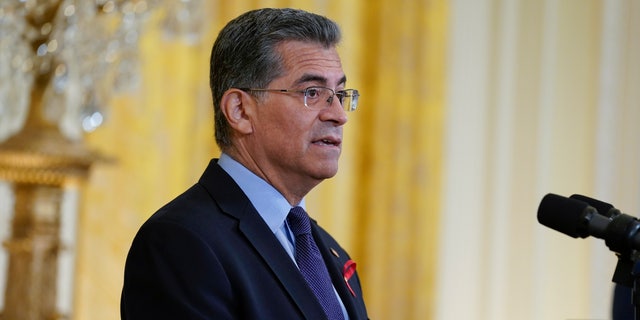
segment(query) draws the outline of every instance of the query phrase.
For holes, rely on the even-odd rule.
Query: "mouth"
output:
[[[341,139],[336,137],[323,137],[323,138],[316,140],[313,141],[313,144],[325,146],[332,146],[339,147],[341,144]]]

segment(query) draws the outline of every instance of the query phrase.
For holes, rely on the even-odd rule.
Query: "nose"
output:
[[[328,99],[329,105],[320,112],[319,116],[322,121],[331,121],[335,123],[339,126],[344,125],[348,119],[347,114],[344,108],[341,104],[339,99],[335,95]]]

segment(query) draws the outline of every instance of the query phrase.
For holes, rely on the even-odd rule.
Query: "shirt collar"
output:
[[[229,174],[242,190],[263,219],[274,233],[283,226],[285,220],[291,208],[291,206],[281,193],[264,180],[256,175],[241,164],[223,152],[218,161],[218,165]],[[300,202],[299,206],[306,208],[304,199]]]

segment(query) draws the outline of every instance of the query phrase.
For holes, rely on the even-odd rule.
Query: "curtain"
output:
[[[639,1],[523,0],[455,0],[450,2],[448,63],[443,165],[441,216],[437,277],[436,319],[534,320],[561,319],[611,319],[612,279],[617,259],[603,241],[593,238],[575,239],[540,225],[536,220],[537,207],[546,192],[563,195],[582,194],[611,203],[624,212],[636,216],[640,213],[640,65],[640,5]]]
[[[344,39],[339,49],[350,87],[358,88],[362,95],[359,109],[350,115],[345,130],[344,148],[338,176],[324,182],[310,193],[307,199],[310,214],[332,233],[351,254],[357,263],[364,289],[365,301],[372,319],[428,319],[434,311],[435,277],[441,191],[447,7],[445,0],[401,1],[300,1],[207,1],[207,30],[197,42],[188,44],[177,39],[166,40],[158,26],[148,27],[142,37],[141,60],[142,74],[140,87],[130,94],[118,96],[111,101],[105,125],[88,137],[89,145],[111,157],[113,161],[95,165],[83,194],[78,227],[75,302],[74,317],[78,319],[118,319],[123,269],[127,251],[137,229],[158,208],[194,183],[210,159],[219,155],[213,139],[212,110],[208,86],[208,60],[210,48],[219,29],[228,21],[244,11],[260,7],[297,7],[328,16],[341,24]]]

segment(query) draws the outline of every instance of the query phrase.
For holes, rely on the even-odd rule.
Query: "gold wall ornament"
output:
[[[151,10],[160,6],[164,0],[0,0],[0,115],[0,179],[9,182],[15,199],[9,239],[3,240],[3,247],[8,254],[7,279],[6,288],[0,295],[4,300],[4,310],[0,310],[0,320],[71,319],[70,308],[59,310],[57,296],[61,285],[71,285],[58,283],[60,252],[64,250],[61,240],[62,203],[67,186],[85,183],[92,163],[109,160],[87,148],[83,141],[85,132],[91,132],[102,124],[109,97],[114,93],[133,88],[138,80],[137,68],[137,47],[143,24],[151,15]],[[163,23],[166,34],[196,39],[198,22],[202,22],[202,0],[167,1]]]
[[[60,250],[59,231],[60,226],[59,221],[60,201],[63,191],[59,186],[17,183],[12,186],[15,196],[15,213],[12,224],[12,233],[11,238],[3,243],[9,254],[8,279],[5,296],[5,310],[3,310],[2,319],[60,319],[59,314],[56,309],[58,260],[58,254]]]
[[[65,319],[70,315],[62,315],[56,308],[58,268],[58,257],[61,249],[60,230],[61,203],[66,185],[81,183],[86,180],[90,167],[94,162],[105,158],[87,149],[81,140],[73,140],[63,135],[57,126],[47,121],[43,115],[42,86],[47,75],[40,75],[32,88],[29,112],[25,124],[19,132],[0,144],[0,179],[10,182],[15,198],[14,211],[10,238],[2,243],[8,253],[9,261],[7,270],[8,280],[4,296],[4,308],[1,319]]]
[[[0,145],[0,179],[15,183],[60,186],[74,182],[80,182],[86,179],[90,165],[96,160],[104,157],[85,149],[83,144],[78,141],[72,141],[67,139],[58,131],[52,129],[34,128],[27,126],[24,131],[12,137]]]

